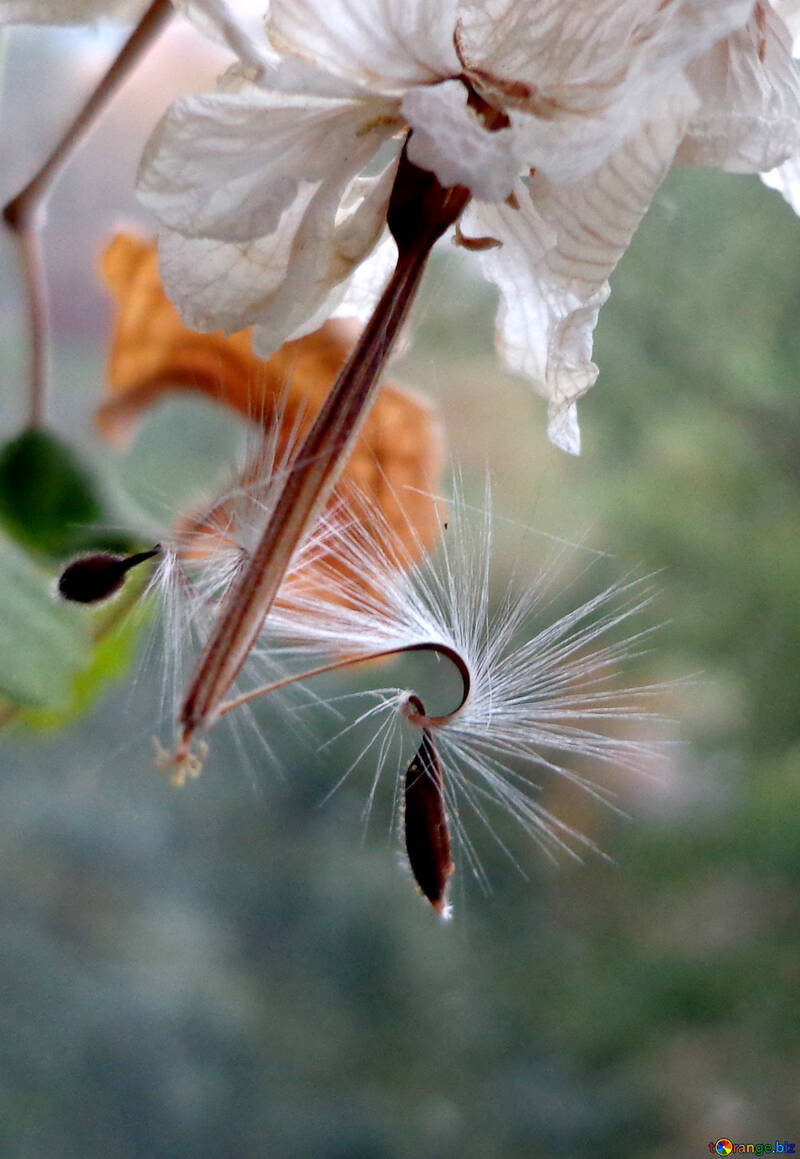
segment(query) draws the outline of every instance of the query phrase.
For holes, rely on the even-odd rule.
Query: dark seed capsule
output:
[[[88,604],[105,600],[114,594],[122,585],[128,570],[158,554],[161,548],[157,546],[152,549],[125,557],[116,556],[110,553],[98,553],[84,556],[74,561],[65,568],[58,580],[58,593],[66,600]]]
[[[446,913],[445,897],[448,880],[453,871],[449,833],[442,792],[442,773],[430,730],[425,728],[421,745],[406,773],[404,793],[404,825],[406,849],[411,869],[421,891],[439,913]]]

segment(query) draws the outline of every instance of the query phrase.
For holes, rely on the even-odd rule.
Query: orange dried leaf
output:
[[[94,419],[103,436],[120,444],[130,438],[143,411],[167,394],[187,390],[201,394],[261,424],[276,439],[278,456],[290,440],[304,437],[347,358],[356,334],[352,323],[331,320],[315,333],[286,344],[266,362],[253,354],[250,329],[227,336],[221,333],[202,334],[188,330],[164,292],[159,273],[156,243],[128,234],[117,234],[106,249],[102,261],[102,275],[115,300],[115,315],[108,369],[109,397],[98,409]],[[355,484],[368,506],[374,503],[402,549],[415,559],[439,537],[440,517],[433,493],[442,468],[443,450],[440,428],[429,404],[420,397],[387,383],[368,417],[343,474],[343,484]],[[214,535],[225,521],[217,511],[206,525]]]

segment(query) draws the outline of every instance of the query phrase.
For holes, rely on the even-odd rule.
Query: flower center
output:
[[[489,103],[476,89],[472,84],[470,77],[466,74],[462,74],[459,78],[468,90],[468,105],[482,122],[487,131],[493,132],[510,127],[510,119],[504,110]]]

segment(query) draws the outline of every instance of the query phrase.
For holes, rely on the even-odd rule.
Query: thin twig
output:
[[[246,692],[222,704],[217,711],[217,717],[221,717],[231,711],[275,691],[293,684],[316,676],[373,661],[390,658],[412,652],[426,651],[436,653],[445,657],[454,665],[462,681],[461,699],[454,709],[440,716],[428,717],[418,697],[412,696],[409,711],[405,712],[409,720],[424,727],[438,727],[447,723],[459,713],[469,697],[471,686],[471,677],[468,666],[458,652],[448,645],[437,642],[420,642],[338,660],[301,673],[288,676]]]
[[[34,427],[41,426],[44,418],[47,376],[48,318],[46,289],[41,252],[41,234],[47,197],[62,170],[80,146],[109,102],[172,17],[174,10],[171,0],[153,0],[115,59],[60,140],[33,178],[3,209],[3,219],[16,238],[27,303],[30,350],[29,361],[29,424]]]

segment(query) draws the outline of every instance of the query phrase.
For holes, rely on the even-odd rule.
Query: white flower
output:
[[[386,242],[385,216],[395,163],[367,176],[364,170],[387,142],[399,142],[410,127],[409,158],[447,185],[464,184],[474,196],[461,221],[461,237],[476,239],[484,272],[501,290],[497,342],[510,369],[527,376],[550,404],[550,437],[571,452],[580,449],[574,402],[595,382],[591,335],[613,271],[674,157],[735,170],[770,169],[800,149],[800,86],[782,22],[768,4],[751,0],[572,0],[274,0],[265,28],[273,60],[257,81],[240,66],[227,73],[217,93],[176,101],[149,143],[140,173],[140,196],[170,230],[162,241],[162,270],[169,294],[195,329],[254,327],[262,355],[319,324],[331,312],[365,314],[392,263],[392,243]]]

